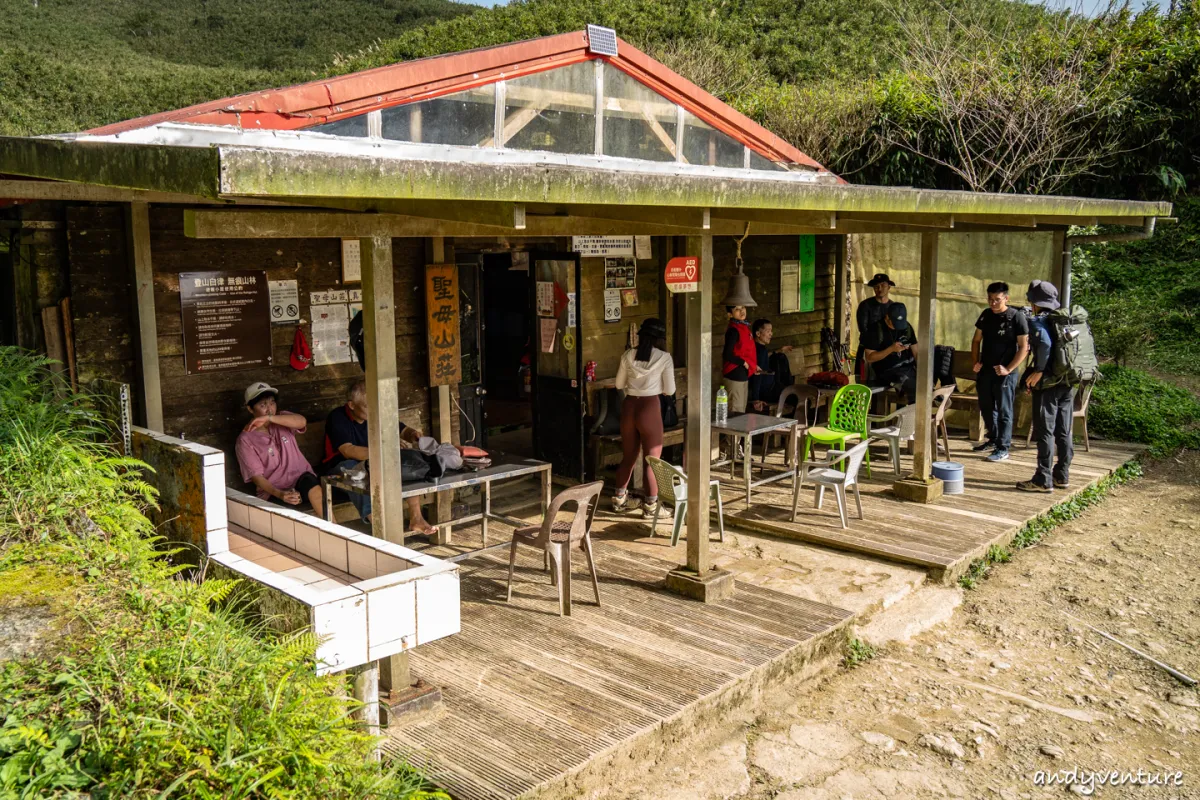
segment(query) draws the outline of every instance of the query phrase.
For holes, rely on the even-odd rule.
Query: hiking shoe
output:
[[[668,517],[670,516],[670,512],[662,506],[661,501],[656,500],[652,503],[643,502],[641,505],[641,516],[645,519],[653,519],[657,512],[661,515],[660,508],[667,513]]]
[[[612,512],[620,513],[630,509],[630,496],[627,494],[623,495],[614,495],[612,499]]]
[[[1009,450],[1001,450],[997,449],[985,458],[986,461],[994,463],[1004,461],[1009,459],[1010,455]]]
[[[1031,481],[1021,481],[1016,484],[1016,488],[1021,491],[1039,493],[1052,493],[1053,490],[1049,487],[1042,486],[1030,480]]]
[[[972,447],[972,452],[981,452],[988,449],[994,449],[994,443],[989,441],[985,441]]]
[[[1066,489],[1070,487],[1069,481],[1054,479],[1053,484],[1054,488]]]

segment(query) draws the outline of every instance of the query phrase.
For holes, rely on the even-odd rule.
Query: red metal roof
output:
[[[253,92],[99,127],[87,133],[102,135],[116,134],[167,122],[238,126],[245,129],[282,130],[299,129],[383,108],[431,98],[592,59],[603,60],[676,103],[700,119],[767,158],[826,171],[820,164],[749,118],[620,39],[617,57],[599,56],[589,51],[586,32],[581,31],[405,62],[283,88]]]

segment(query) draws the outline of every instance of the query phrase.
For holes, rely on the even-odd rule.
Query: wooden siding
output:
[[[79,384],[85,386],[94,380],[105,380],[131,384],[136,398],[137,367],[135,344],[136,329],[130,267],[126,243],[126,220],[123,206],[115,205],[74,205],[66,207],[67,254],[69,261],[70,291]]]

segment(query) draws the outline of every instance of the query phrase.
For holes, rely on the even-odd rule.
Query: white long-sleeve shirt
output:
[[[627,350],[622,356],[616,378],[616,389],[625,391],[628,396],[641,397],[660,395],[674,395],[676,390],[673,361],[669,353],[656,348],[652,352],[649,363],[635,361],[636,349]]]

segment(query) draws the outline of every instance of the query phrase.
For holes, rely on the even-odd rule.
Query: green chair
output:
[[[811,446],[815,443],[842,450],[848,450],[847,442],[854,440],[865,442],[870,438],[867,419],[872,397],[870,387],[862,384],[848,384],[840,389],[834,397],[830,409],[827,425],[810,427],[806,432],[802,461],[809,461]],[[866,458],[866,467],[868,478],[870,475],[869,452]]]

